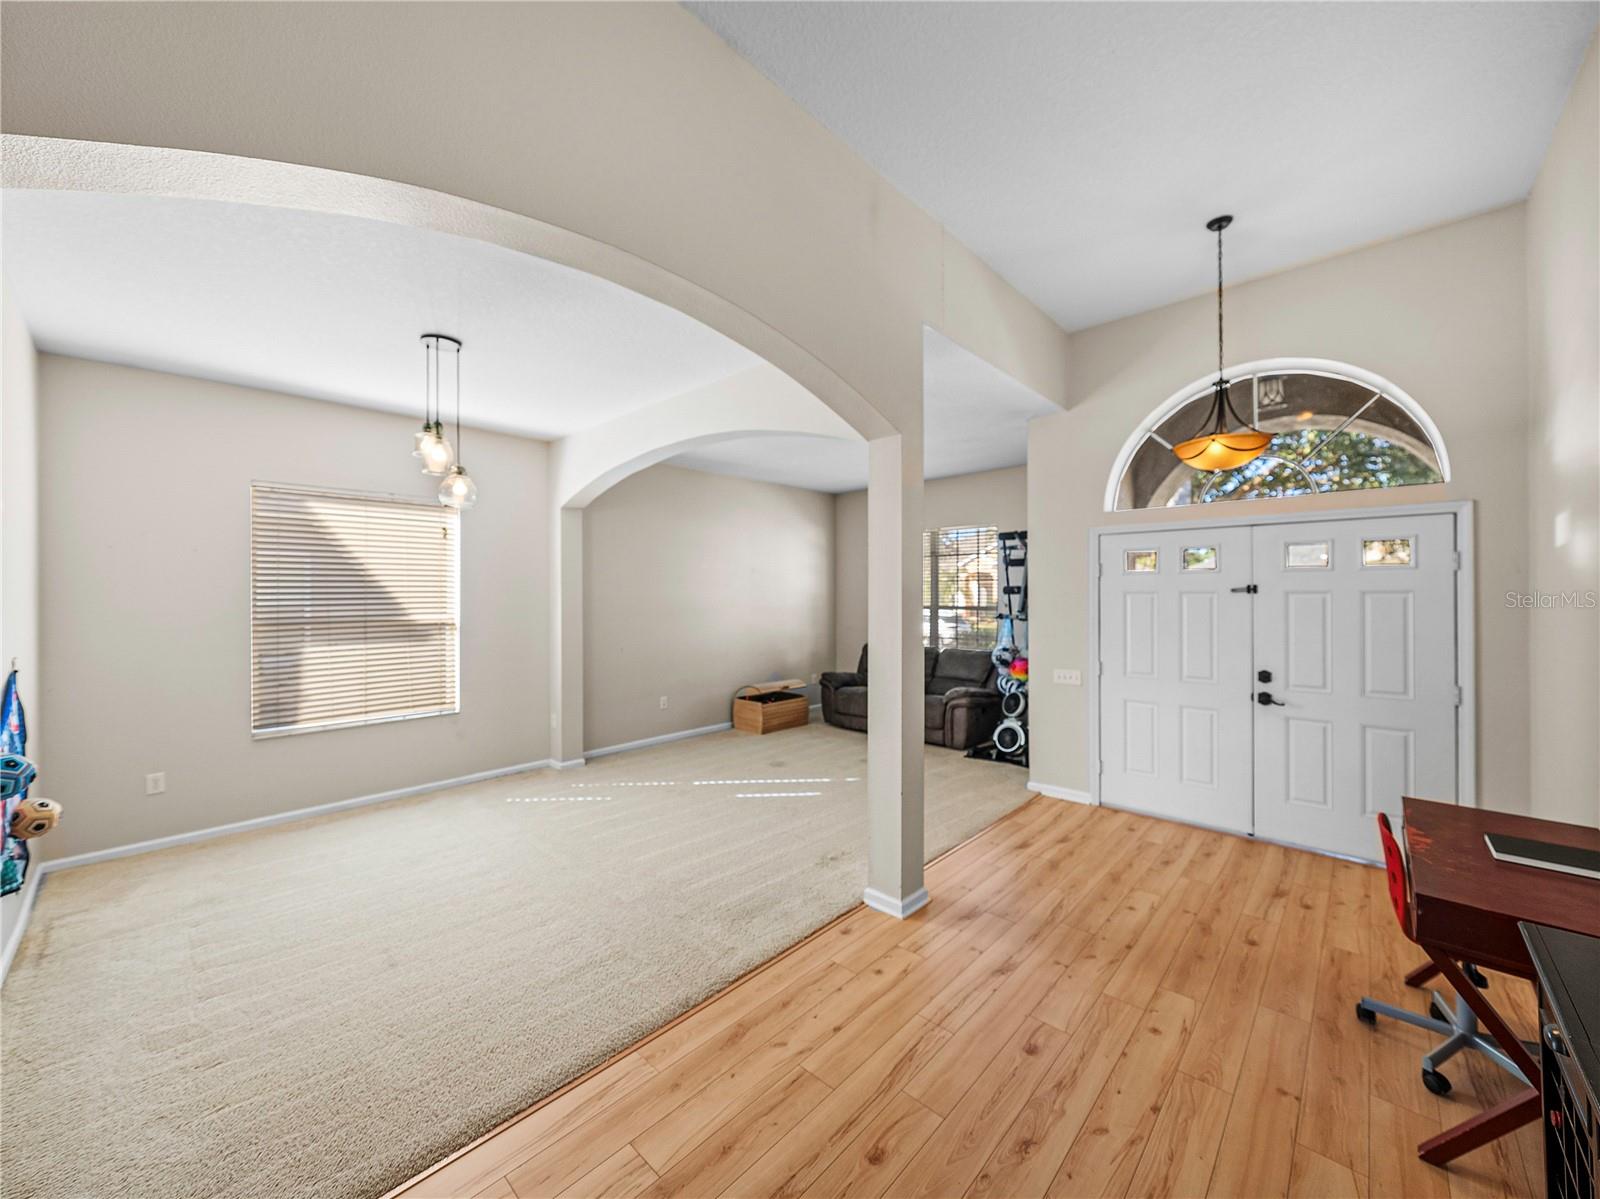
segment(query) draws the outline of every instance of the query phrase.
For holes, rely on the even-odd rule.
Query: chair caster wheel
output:
[[[1448,1095],[1452,1089],[1451,1084],[1447,1077],[1438,1071],[1425,1068],[1422,1071],[1422,1078],[1425,1086],[1432,1093],[1438,1096]]]
[[[1474,985],[1481,990],[1488,988],[1489,983],[1485,975],[1474,965],[1470,963],[1463,963],[1463,972]]]
[[[1362,1022],[1371,1026],[1375,1026],[1377,1016],[1376,1012],[1365,1007],[1361,1002],[1356,1003],[1356,1017]]]
[[[1429,1010],[1429,1015],[1433,1018],[1442,1022],[1449,1023],[1453,1020],[1450,1013],[1444,1010],[1437,1001],[1430,1001]]]

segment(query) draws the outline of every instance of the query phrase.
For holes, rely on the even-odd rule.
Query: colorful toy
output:
[[[31,796],[21,800],[11,817],[10,830],[12,836],[19,839],[30,839],[51,831],[57,824],[62,813],[61,805],[49,798]]]
[[[7,753],[0,756],[0,797],[7,798],[24,795],[36,776],[36,769],[31,761],[19,754]]]
[[[36,769],[31,761],[17,752],[0,753],[0,817],[0,834],[4,834],[0,857],[0,894],[11,894],[23,885],[29,858],[27,843],[10,832],[11,818],[26,798],[27,791],[36,776]],[[8,683],[6,710],[14,708],[14,686]],[[0,737],[4,737],[4,730],[0,730]]]
[[[11,816],[24,799],[36,775],[35,767],[25,756],[27,745],[27,729],[24,709],[18,689],[18,672],[14,658],[0,698],[0,896],[12,894],[23,886],[30,857],[27,842],[10,834]]]
[[[1024,657],[1017,657],[1009,664],[1008,671],[1012,678],[1025,683],[1028,679],[1028,659]]]

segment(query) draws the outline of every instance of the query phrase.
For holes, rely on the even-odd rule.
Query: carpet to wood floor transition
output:
[[[816,725],[760,739],[729,732],[599,760],[580,771],[538,772],[56,874],[49,877],[3,991],[0,1185],[5,1193],[49,1199],[97,1195],[349,1197],[379,1195],[666,1021],[857,902],[866,879],[865,737]],[[928,750],[926,848],[931,858],[1025,802],[1025,771]]]

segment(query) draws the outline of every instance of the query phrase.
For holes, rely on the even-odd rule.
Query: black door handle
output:
[[[1257,693],[1256,698],[1257,703],[1262,706],[1286,706],[1283,702],[1274,699],[1270,692],[1264,690]]]

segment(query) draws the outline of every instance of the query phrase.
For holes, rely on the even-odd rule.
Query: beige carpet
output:
[[[0,1186],[6,1196],[373,1196],[382,1193],[646,1033],[858,901],[865,881],[865,737],[819,725],[763,738],[725,733],[604,759],[576,772],[539,772],[49,876],[5,986],[0,1027]],[[1025,771],[929,749],[926,844],[931,858],[1025,801]]]

